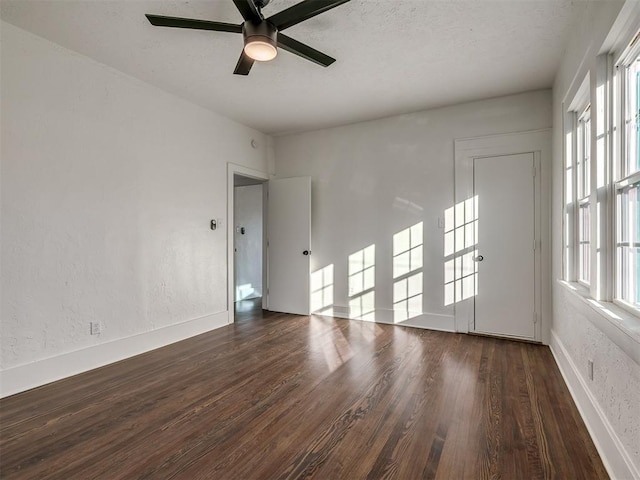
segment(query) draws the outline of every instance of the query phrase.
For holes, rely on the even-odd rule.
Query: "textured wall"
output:
[[[559,337],[590,389],[624,446],[636,465],[640,465],[640,416],[639,412],[640,386],[640,366],[615,344],[588,319],[588,315],[598,315],[564,289],[560,288],[554,293],[554,312],[555,316],[554,331]],[[588,379],[586,369],[588,360],[594,361],[593,382]]]
[[[545,90],[471,103],[301,134],[275,138],[277,177],[310,175],[312,179],[312,272],[333,265],[333,304],[341,311],[349,305],[349,256],[375,243],[375,314],[377,321],[392,321],[393,297],[393,234],[422,222],[423,226],[424,252],[422,311],[425,315],[420,326],[453,329],[453,305],[446,306],[444,300],[444,230],[437,224],[454,202],[454,139],[547,128],[551,127],[551,92]]]
[[[572,298],[572,294],[563,284],[553,283],[553,330],[567,350],[582,377],[638,469],[640,469],[640,420],[638,401],[640,397],[640,366],[635,362],[587,318],[593,314],[588,306]],[[562,241],[563,155],[562,134],[563,98],[570,102],[587,73],[591,70],[591,78],[595,78],[596,57],[621,7],[623,2],[590,2],[585,4],[583,15],[577,22],[554,85],[553,106],[554,124],[553,147],[554,158],[553,173],[553,279],[562,278]],[[594,381],[587,380],[587,359],[594,360]]]
[[[251,137],[267,146],[267,139],[261,134],[14,27],[3,22],[1,47],[2,155],[2,306],[2,351],[0,366],[4,369],[227,310],[226,227],[226,163],[230,161],[261,170],[267,170],[267,151],[250,147]],[[90,321],[101,321],[104,330],[100,336],[89,336]],[[214,232],[209,229],[210,218],[222,218],[224,227]]]

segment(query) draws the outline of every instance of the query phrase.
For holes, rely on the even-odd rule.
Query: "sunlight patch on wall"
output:
[[[361,320],[375,321],[375,245],[373,244],[350,255],[348,259],[348,279],[349,297],[350,317]]]
[[[331,264],[316,271],[311,274],[311,309],[312,313],[316,313],[329,315],[333,315],[334,277],[334,265]]]
[[[478,290],[477,273],[477,264],[475,260],[478,254],[476,248],[478,241],[478,217],[479,207],[478,196],[475,196],[445,210],[444,253],[445,260],[444,267],[444,304],[447,306],[477,295]]]
[[[422,268],[423,264],[423,222],[418,223],[398,233],[393,236],[393,275],[394,279]]]
[[[250,284],[245,284],[236,286],[236,293],[235,297],[236,301],[238,301],[259,296],[252,284],[248,283]]]
[[[423,286],[423,222],[420,222],[393,235],[393,275],[394,279],[393,292],[394,323],[401,322],[422,314]]]

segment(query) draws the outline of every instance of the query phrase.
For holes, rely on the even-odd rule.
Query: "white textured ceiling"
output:
[[[146,13],[240,23],[242,19],[231,0],[142,1],[138,0],[1,0],[0,15],[3,20],[221,114],[266,133],[276,134],[320,128],[490,97],[550,87],[573,22],[581,7],[582,0],[469,0],[354,0],[286,30],[287,34],[338,59],[333,65],[325,69],[282,50],[273,62],[255,64],[248,78],[232,74],[242,47],[242,36],[237,34],[154,27],[143,17]],[[273,0],[263,11],[266,17],[292,5],[298,0]]]

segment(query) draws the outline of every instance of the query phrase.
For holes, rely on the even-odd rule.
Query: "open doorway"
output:
[[[267,220],[265,211],[267,183],[269,177],[267,173],[252,169],[229,162],[227,166],[227,250],[228,296],[227,309],[229,317],[228,322],[233,323],[236,319],[236,297],[245,304],[238,306],[245,310],[250,306],[260,313],[262,308],[267,306],[267,285],[266,232]],[[256,195],[254,191],[245,196],[245,190],[240,193],[240,212],[236,212],[236,188],[255,186],[254,190],[261,192],[261,206],[257,208],[258,201],[250,199]],[[257,255],[251,255],[246,249],[247,238],[261,236],[261,239],[250,243],[259,245]],[[238,247],[235,242],[239,237],[241,253],[238,266],[236,260]],[[247,203],[252,206],[248,210],[259,210],[253,214],[245,212],[246,208],[241,205]],[[251,313],[241,313],[240,318],[244,318]],[[240,274],[236,276],[236,268],[240,268]],[[258,279],[254,276],[257,271]],[[239,213],[239,220],[235,219]],[[247,276],[248,270],[252,273]],[[241,233],[244,226],[244,234]],[[258,220],[259,226],[255,225]]]
[[[243,318],[255,310],[261,310],[264,285],[264,180],[244,176],[239,174],[234,174],[234,212],[232,225],[234,242],[234,308],[237,318]]]
[[[310,311],[310,296],[311,212],[311,177],[269,179],[268,174],[228,162],[228,218],[227,234],[228,266],[228,305],[229,324],[236,321],[236,298],[243,302],[251,300],[255,307],[272,311],[308,315]],[[242,252],[237,251],[236,241],[244,242],[242,227],[246,236],[249,231],[243,221],[236,221],[236,189],[240,187],[258,185],[262,191],[262,206],[262,259],[249,255],[245,255],[252,264],[250,268],[261,268],[262,276],[261,292],[262,302],[258,300],[258,282],[249,280],[240,273],[236,275],[235,270],[245,268],[236,262],[244,262]]]

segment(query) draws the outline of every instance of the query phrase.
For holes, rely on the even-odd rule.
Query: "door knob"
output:
[[[473,258],[474,261],[479,262],[483,261],[483,259],[484,259],[482,255],[480,255],[478,256]]]
[[[309,250],[305,250],[304,252],[303,250],[303,255],[307,256],[310,255],[311,252]]]

